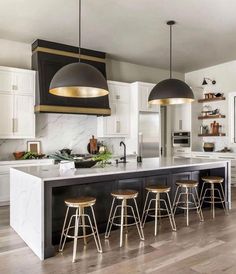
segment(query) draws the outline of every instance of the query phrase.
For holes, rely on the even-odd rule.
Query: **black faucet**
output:
[[[121,140],[120,145],[121,147],[123,144],[124,148],[124,156],[119,159],[123,162],[121,163],[127,163],[126,158],[126,146],[124,142],[122,141]]]

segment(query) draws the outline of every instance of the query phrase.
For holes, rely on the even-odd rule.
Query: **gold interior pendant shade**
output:
[[[53,78],[50,85],[49,92],[54,95],[66,97],[85,98],[91,98],[103,96],[107,95],[109,93],[106,79],[103,77],[102,73],[92,66],[84,63],[78,62],[80,63],[73,63],[65,66],[56,73]]]
[[[81,63],[80,57],[81,55],[81,0],[79,0],[79,62],[75,63],[69,64],[61,68],[54,76],[51,81],[49,89],[49,93],[54,95],[66,97],[85,98],[91,98],[103,96],[107,95],[109,93],[106,79],[104,77],[100,71],[93,66],[85,63]]]
[[[194,95],[192,89],[184,82],[180,80],[172,78],[172,27],[175,23],[175,21],[168,21],[167,24],[170,28],[170,78],[162,81],[157,84],[151,91],[148,99],[148,103],[151,104],[167,105],[176,104],[192,103],[194,100]]]

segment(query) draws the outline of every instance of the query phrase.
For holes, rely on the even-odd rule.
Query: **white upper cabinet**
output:
[[[2,118],[0,122],[0,138],[4,139],[5,138],[11,139],[35,138],[35,119],[34,108],[35,86],[35,72],[30,70],[17,69],[13,68],[4,67],[0,67],[0,114]]]
[[[191,104],[179,104],[171,106],[173,126],[173,130],[176,131],[191,131]]]
[[[146,83],[138,82],[137,81],[137,86],[139,97],[139,111],[157,112],[159,112],[159,106],[150,104],[148,102],[148,98],[151,91],[155,85],[155,84]]]
[[[111,116],[105,117],[98,117],[98,137],[125,137],[129,135],[130,127],[130,84],[120,82],[108,81],[109,95],[109,100],[111,111]]]
[[[11,92],[13,90],[14,86],[13,87],[14,83],[14,76],[12,72],[7,70],[2,70],[2,67],[0,67],[0,92]]]

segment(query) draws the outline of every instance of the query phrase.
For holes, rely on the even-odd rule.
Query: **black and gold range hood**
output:
[[[105,53],[82,48],[81,47],[79,55],[79,48],[63,44],[61,44],[43,40],[36,40],[32,45],[32,69],[37,70],[37,79],[36,98],[35,113],[60,113],[85,114],[103,116],[107,116],[111,114],[109,103],[108,95],[94,98],[80,98],[57,96],[48,92],[51,80],[58,70],[67,65],[78,62],[79,57],[81,63],[88,64],[93,66],[100,71],[106,80],[106,65],[105,61],[106,55]]]

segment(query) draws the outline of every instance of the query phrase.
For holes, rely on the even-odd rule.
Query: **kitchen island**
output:
[[[112,199],[110,193],[114,190],[120,188],[134,189],[138,191],[139,195],[137,200],[140,211],[142,210],[145,196],[145,187],[152,184],[162,184],[171,186],[171,190],[170,195],[172,200],[176,189],[175,182],[179,179],[191,179],[199,181],[199,191],[201,188],[201,176],[207,175],[224,176],[224,186],[228,208],[231,204],[230,183],[230,162],[226,160],[199,159],[187,158],[183,159],[179,158],[154,158],[150,159],[144,159],[142,163],[136,163],[136,161],[131,161],[125,164],[122,163],[109,165],[104,168],[96,167],[88,169],[74,169],[61,172],[58,165],[12,168],[10,174],[10,225],[34,252],[41,260],[55,255],[55,247],[58,243],[64,218],[66,208],[63,201],[67,198],[83,196],[87,195],[96,197],[97,201],[95,207],[95,212],[100,232],[104,231],[108,216]]]

